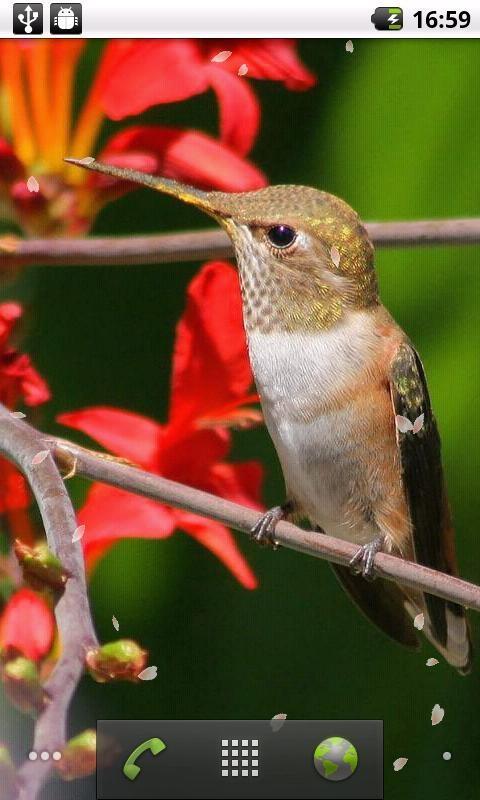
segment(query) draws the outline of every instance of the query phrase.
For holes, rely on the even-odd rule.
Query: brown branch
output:
[[[367,231],[375,246],[388,247],[394,247],[455,244],[459,245],[480,243],[480,218],[465,218],[463,219],[446,219],[417,221],[379,222],[366,223]]]
[[[257,511],[201,491],[126,465],[107,460],[87,450],[72,444],[67,445],[61,440],[52,440],[54,457],[63,469],[70,470],[74,458],[76,474],[92,480],[99,481],[218,521],[247,534],[260,517]],[[480,611],[480,587],[457,578],[385,553],[378,553],[374,561],[376,575],[415,588]],[[276,540],[283,546],[318,558],[346,566],[358,549],[355,544],[326,535],[302,529],[286,522],[280,522],[276,529]]]
[[[11,236],[0,237],[0,271],[6,271],[32,264],[51,266],[79,265],[84,266],[107,265],[125,265],[158,264],[201,260],[215,258],[230,258],[233,254],[232,245],[226,233],[221,230],[208,229],[195,231],[142,236],[75,239],[22,239]],[[443,244],[472,244],[480,242],[480,218],[469,219],[393,222],[370,222],[365,225],[376,247],[398,247]]]
[[[83,672],[86,649],[97,644],[88,601],[81,542],[72,543],[72,536],[77,526],[75,513],[57,466],[50,453],[40,464],[32,465],[32,460],[38,452],[47,449],[43,435],[13,416],[6,408],[0,405],[0,450],[3,455],[15,462],[24,474],[33,492],[41,514],[49,546],[70,574],[63,595],[56,604],[55,612],[62,648],[61,656],[44,687],[50,700],[36,721],[33,748],[36,752],[61,750],[66,741],[68,707]],[[26,800],[34,800],[41,789],[51,769],[51,762],[38,759],[34,762],[26,761],[19,772],[22,795]]]
[[[86,650],[97,644],[89,608],[81,544],[71,540],[76,527],[75,514],[59,471],[71,473],[74,465],[76,474],[92,480],[102,482],[218,521],[247,534],[260,517],[257,511],[113,460],[61,439],[47,438],[0,405],[0,452],[19,466],[29,482],[41,512],[49,545],[71,575],[67,582],[64,594],[56,606],[56,616],[62,643],[62,654],[51,676],[44,686],[51,700],[37,720],[33,747],[37,752],[61,749],[66,739],[67,712],[72,696],[83,673]],[[377,553],[373,567],[377,575],[480,611],[480,587],[465,581],[385,553]],[[276,540],[283,546],[337,564],[347,565],[358,549],[353,543],[303,529],[282,521],[276,527]],[[35,800],[49,774],[51,761],[27,761],[19,771],[22,800]],[[33,465],[32,460],[38,452],[47,449],[51,452],[41,463]]]

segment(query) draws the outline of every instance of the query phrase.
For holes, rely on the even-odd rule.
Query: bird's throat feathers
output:
[[[274,331],[297,332],[316,332],[332,328],[350,311],[374,308],[379,304],[377,281],[373,263],[373,249],[369,241],[361,238],[346,225],[327,238],[315,236],[315,247],[298,248],[294,259],[270,255],[247,226],[230,225],[226,219],[224,223],[235,246],[242,295],[244,318],[247,331],[258,330],[265,333]],[[332,261],[332,248],[336,248],[341,262],[337,265]],[[312,220],[309,227],[313,234],[316,220]],[[300,233],[300,237],[309,235]]]

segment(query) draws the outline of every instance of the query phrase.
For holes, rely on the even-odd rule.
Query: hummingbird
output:
[[[286,491],[285,501],[264,514],[251,532],[257,542],[275,545],[275,527],[280,519],[305,520],[314,530],[358,544],[358,549],[349,566],[331,565],[340,583],[361,611],[390,638],[411,649],[418,649],[417,619],[423,619],[423,633],[451,665],[464,675],[471,670],[472,650],[465,609],[458,604],[375,577],[374,556],[381,550],[452,575],[458,575],[453,525],[443,476],[440,440],[421,360],[409,339],[380,301],[372,243],[356,212],[340,198],[312,187],[281,184],[243,193],[205,191],[168,179],[87,159],[66,161],[157,190],[198,208],[219,222],[232,241],[238,268],[249,356],[266,425],[282,467]]]

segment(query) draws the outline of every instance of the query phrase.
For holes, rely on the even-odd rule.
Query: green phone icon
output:
[[[126,761],[123,767],[123,774],[129,779],[133,781],[138,775],[140,771],[140,767],[136,765],[136,761],[146,750],[150,750],[152,754],[156,756],[166,748],[166,744],[160,739],[155,737],[145,741],[135,748]]]

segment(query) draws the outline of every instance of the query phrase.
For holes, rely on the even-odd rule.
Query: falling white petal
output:
[[[216,54],[211,60],[211,62],[221,63],[226,61],[231,55],[233,51],[231,51],[225,50],[227,51],[222,51]]]
[[[413,426],[412,430],[414,434],[416,434],[422,429],[424,422],[424,415],[422,412],[416,419],[413,425]]]
[[[248,72],[248,67],[246,64],[242,64],[239,68],[238,72],[238,76],[243,76],[247,74]]]
[[[431,722],[432,726],[438,725],[442,721],[444,717],[445,711],[439,704],[435,704],[432,710],[431,717]]]
[[[81,540],[85,532],[85,525],[79,525],[75,530],[72,536],[72,543]]]
[[[445,751],[442,756],[445,761],[447,761],[451,760],[452,755],[451,752],[447,751]]]
[[[424,614],[422,613],[418,613],[414,619],[414,627],[419,630],[422,630],[424,626]]]
[[[397,428],[401,433],[405,433],[409,431],[413,430],[413,425],[408,418],[401,415],[396,415],[395,419]]]
[[[27,181],[27,189],[31,192],[39,192],[40,186],[37,179],[33,176],[30,176]]]
[[[34,466],[41,464],[48,456],[50,452],[49,450],[45,450],[43,451],[39,451],[33,458],[31,464]]]
[[[330,250],[330,255],[331,259],[335,266],[336,267],[338,268],[340,261],[340,254],[338,249],[336,246],[332,246]]]
[[[116,617],[114,616],[112,616],[112,622],[113,626],[118,633],[119,630],[119,623]]]
[[[145,669],[140,673],[136,676],[141,680],[147,681],[155,679],[157,676],[157,666],[150,666]]]
[[[438,659],[432,657],[427,660],[426,665],[429,667],[437,665],[439,663]]]
[[[352,41],[350,40],[349,39],[346,43],[345,48],[346,52],[351,53],[354,51],[354,46]]]
[[[26,414],[20,411],[13,411],[12,413],[11,411],[11,416],[18,419],[24,419],[26,416]]]
[[[404,757],[398,757],[393,763],[394,772],[395,771],[400,771],[407,764],[408,760],[408,758]]]
[[[278,732],[284,723],[287,718],[287,714],[281,713],[275,715],[270,722],[271,727],[273,732]]]

